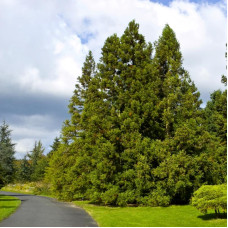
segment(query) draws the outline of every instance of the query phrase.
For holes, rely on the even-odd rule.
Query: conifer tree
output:
[[[210,169],[214,171],[213,172],[213,177],[210,177],[212,184],[220,184],[226,182],[227,176],[227,89],[223,91],[219,90],[215,91],[211,94],[211,100],[208,101],[204,111],[204,116],[206,123],[206,127],[208,131],[213,137],[215,148],[211,151],[210,156],[208,156],[211,161],[211,167],[213,163],[213,167]],[[223,83],[226,84],[226,81],[223,80]],[[221,77],[224,79],[226,76]]]
[[[5,184],[4,176],[3,175],[4,171],[1,166],[0,164],[0,190]]]
[[[84,190],[84,186],[81,182],[88,179],[88,172],[86,172],[86,167],[90,167],[90,159],[87,155],[89,152],[85,149],[87,145],[85,139],[85,131],[89,124],[86,116],[81,116],[83,115],[83,111],[86,107],[86,103],[89,98],[88,90],[96,72],[95,66],[95,62],[91,51],[89,51],[84,64],[82,68],[82,73],[81,77],[78,77],[78,82],[75,87],[74,93],[70,101],[69,108],[69,112],[71,116],[70,120],[66,120],[64,123],[61,134],[61,141],[57,148],[52,152],[53,154],[50,161],[46,177],[52,184],[52,188],[55,193],[60,197],[64,198],[71,199],[75,193],[76,189],[79,192]],[[64,191],[67,187],[69,191]],[[88,184],[87,180],[85,184]],[[79,186],[83,186],[82,188]]]
[[[162,35],[155,44],[155,55],[153,59],[153,69],[157,79],[159,83],[159,116],[158,121],[161,125],[161,129],[164,129],[163,135],[163,139],[167,137],[171,137],[174,135],[175,129],[188,119],[197,117],[199,114],[200,104],[203,103],[199,99],[200,94],[197,90],[194,84],[191,80],[187,71],[183,68],[182,63],[182,55],[180,51],[180,46],[176,38],[174,31],[167,24],[163,30]]]
[[[42,145],[41,141],[35,141],[33,150],[32,150],[30,154],[28,154],[29,158],[31,159],[32,167],[35,167],[37,164],[39,160],[42,156],[44,151],[44,149]]]
[[[48,156],[49,159],[53,154],[54,152],[58,150],[58,148],[60,145],[61,144],[59,136],[58,138],[57,136],[54,140],[53,144],[49,147],[51,147],[51,149],[47,156]]]
[[[62,138],[64,142],[65,143],[69,143],[69,138],[72,143],[72,140],[78,138],[76,137],[80,137],[80,133],[84,130],[82,126],[81,125],[81,119],[80,121],[82,111],[84,108],[84,103],[87,98],[87,92],[90,82],[94,76],[95,74],[95,62],[93,58],[92,53],[93,52],[89,51],[84,64],[82,68],[82,76],[78,78],[78,83],[74,86],[76,87],[74,91],[74,93],[71,99],[68,108],[69,106],[69,112],[71,116],[70,120],[65,121],[62,131]]]
[[[43,157],[44,156],[43,153],[45,149],[44,149],[42,144],[41,141],[35,141],[33,150],[28,154],[28,156],[31,162],[30,166],[31,168],[31,180],[37,181],[36,180],[40,179],[38,172],[37,174],[37,169],[39,169],[39,164]]]
[[[0,127],[0,158],[1,176],[3,176],[4,182],[5,184],[10,183],[13,179],[14,171],[15,173],[14,166],[14,162],[15,158],[14,157],[15,151],[14,146],[16,145],[12,143],[11,136],[11,130],[9,130],[9,125],[7,125],[4,121],[3,123]]]
[[[152,45],[146,42],[144,36],[139,33],[139,25],[132,20],[120,38],[115,34],[107,38],[102,49],[100,61],[96,66],[90,51],[82,68],[82,76],[78,78],[78,83],[69,104],[70,120],[65,121],[62,131],[61,143],[51,157],[47,174],[52,186],[53,191],[61,198],[68,199],[88,199],[93,202],[125,206],[132,203],[156,206],[188,202],[192,193],[204,183],[211,184],[221,181],[218,176],[225,170],[220,168],[215,164],[221,158],[222,148],[217,148],[216,138],[207,131],[200,107],[201,101],[197,90],[188,73],[182,66],[182,55],[180,51],[180,46],[172,29],[166,25],[159,40],[155,44],[155,53],[152,58]],[[216,157],[212,152],[216,150]]]
[[[25,155],[23,159],[22,159],[18,168],[18,173],[17,177],[19,181],[24,182],[31,181],[31,166],[27,158],[28,156],[29,155]]]
[[[226,90],[222,92],[221,90],[217,90],[211,94],[211,98],[210,102],[209,100],[205,109],[206,120],[207,120],[208,131],[220,138],[221,142],[225,145],[226,145],[227,139],[227,92]]]
[[[102,56],[98,65],[98,73],[95,78],[98,82],[98,88],[101,93],[95,102],[91,101],[94,104],[98,104],[102,112],[96,111],[96,115],[103,121],[98,125],[94,125],[96,129],[100,128],[99,133],[99,139],[96,143],[96,159],[98,163],[96,168],[93,172],[94,200],[101,200],[108,204],[115,204],[116,203],[121,204],[127,201],[126,197],[132,198],[128,200],[135,203],[135,197],[128,197],[128,195],[133,193],[135,188],[134,180],[135,178],[135,165],[138,157],[136,145],[141,143],[142,137],[148,135],[150,131],[149,122],[154,105],[154,101],[156,98],[152,92],[155,88],[152,75],[150,74],[151,70],[151,59],[152,45],[146,43],[144,38],[139,32],[139,25],[132,20],[121,38],[118,38],[116,34],[113,35],[106,40],[102,50]],[[123,186],[123,181],[128,184]],[[121,193],[121,198],[117,198]]]

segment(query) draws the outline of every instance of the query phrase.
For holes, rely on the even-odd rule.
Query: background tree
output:
[[[211,94],[211,100],[207,102],[207,104],[205,110],[205,114],[207,125],[208,131],[218,137],[223,145],[226,145],[227,139],[227,90],[223,91],[219,90],[215,91]]]
[[[21,161],[20,159],[18,163],[17,170],[16,181],[22,182],[26,182],[31,181],[31,175],[32,173],[31,164],[30,164],[28,159],[28,155],[25,155],[23,159]]]
[[[0,164],[0,190],[5,184],[3,173],[4,171],[2,168]]]
[[[30,162],[31,172],[31,180],[34,181],[38,180],[42,178],[45,172],[44,168],[45,166],[44,164],[46,163],[45,158],[44,154],[43,156],[44,149],[42,144],[41,141],[36,141],[33,149],[28,155],[29,158],[31,163]]]
[[[56,137],[53,142],[54,143],[50,146],[51,148],[51,149],[47,156],[48,156],[49,159],[53,154],[54,152],[58,150],[58,148],[60,145],[61,144],[60,139],[59,137]]]
[[[214,172],[216,168],[216,172],[214,174],[213,182],[210,184],[221,184],[227,181],[227,89],[223,91],[219,90],[215,91],[211,94],[211,99],[208,101],[204,111],[205,126],[206,126],[208,132],[214,137],[213,141],[216,146],[210,147],[215,149],[211,152],[209,157],[212,163],[213,161]]]
[[[0,127],[0,158],[1,176],[3,177],[5,185],[11,182],[12,182],[14,175],[15,172],[14,167],[14,157],[15,151],[14,146],[16,145],[12,143],[11,136],[11,130],[9,129],[9,125],[7,125],[4,121],[3,123]]]
[[[213,178],[211,177],[213,184],[221,184],[227,182],[227,88],[223,91],[219,90],[214,91],[211,95],[211,99],[208,101],[206,106],[204,110],[204,117],[206,124],[207,129],[214,138],[215,145],[213,150],[208,157],[213,165],[211,165],[211,170],[213,170]],[[221,82],[227,87],[227,77],[224,75],[222,75]],[[227,58],[227,51],[224,56]]]

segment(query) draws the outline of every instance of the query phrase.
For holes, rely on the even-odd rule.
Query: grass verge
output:
[[[1,191],[5,191],[17,193],[28,194],[44,196],[52,198],[55,198],[55,196],[50,193],[46,191],[43,191],[37,188],[41,184],[34,182],[30,182],[32,183],[23,183],[25,184],[20,183],[14,184],[10,184],[6,186],[4,186],[1,190]]]
[[[10,196],[2,195],[0,195],[0,221],[1,221],[6,218],[11,214],[18,208],[21,203],[21,202],[18,198]]]
[[[2,188],[1,187],[1,191],[13,192],[15,193],[30,194],[34,194],[32,189],[26,188],[20,188],[17,186],[12,185],[8,185],[6,186]]]
[[[87,202],[77,201],[73,201],[76,205],[81,207],[87,211],[97,222],[101,227],[227,227],[227,221],[226,217],[218,219],[213,213],[205,215],[202,214],[196,209],[192,206],[188,205],[180,206],[158,207],[112,207],[92,205]]]

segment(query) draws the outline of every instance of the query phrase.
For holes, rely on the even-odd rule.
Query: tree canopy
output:
[[[82,70],[82,74],[78,79],[69,106],[70,119],[64,122],[58,146],[54,147],[50,157],[46,177],[51,183],[53,192],[61,198],[70,200],[75,199],[87,199],[93,202],[123,206],[128,204],[159,205],[168,205],[172,203],[188,203],[195,190],[203,184],[214,184],[223,183],[226,179],[226,123],[226,95],[221,92],[215,92],[205,110],[200,108],[201,103],[200,94],[190,76],[183,66],[183,60],[179,43],[173,30],[167,24],[164,28],[162,34],[154,44],[147,43],[144,36],[139,33],[139,26],[135,21],[131,21],[120,38],[115,34],[107,38],[101,51],[101,58],[96,65],[91,51],[87,54]]]

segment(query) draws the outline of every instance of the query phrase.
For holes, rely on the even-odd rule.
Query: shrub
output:
[[[223,185],[205,185],[201,187],[196,191],[194,192],[192,200],[192,205],[196,207],[200,212],[205,213],[210,209],[214,209],[216,214],[219,214],[221,209],[224,212],[226,212],[227,206],[227,187],[224,183]]]
[[[86,194],[88,198],[89,198],[91,203],[98,204],[100,204],[102,202],[101,197],[101,193],[99,192],[93,191],[95,192],[89,191],[87,191],[87,194]]]
[[[118,195],[119,191],[117,186],[113,186],[112,188],[103,193],[102,192],[101,198],[105,205],[111,205],[109,204],[113,205],[117,203],[116,202]]]
[[[135,192],[131,190],[126,191],[121,193],[119,193],[117,201],[117,205],[120,206],[127,206],[127,204],[134,204],[136,200],[135,197],[136,199],[135,194]]]
[[[51,195],[50,186],[50,184],[45,182],[35,182],[34,189],[34,194],[38,194]]]
[[[160,188],[159,187],[151,193],[148,197],[148,201],[145,203],[149,206],[168,206],[170,203],[170,196],[168,196],[166,192]]]

